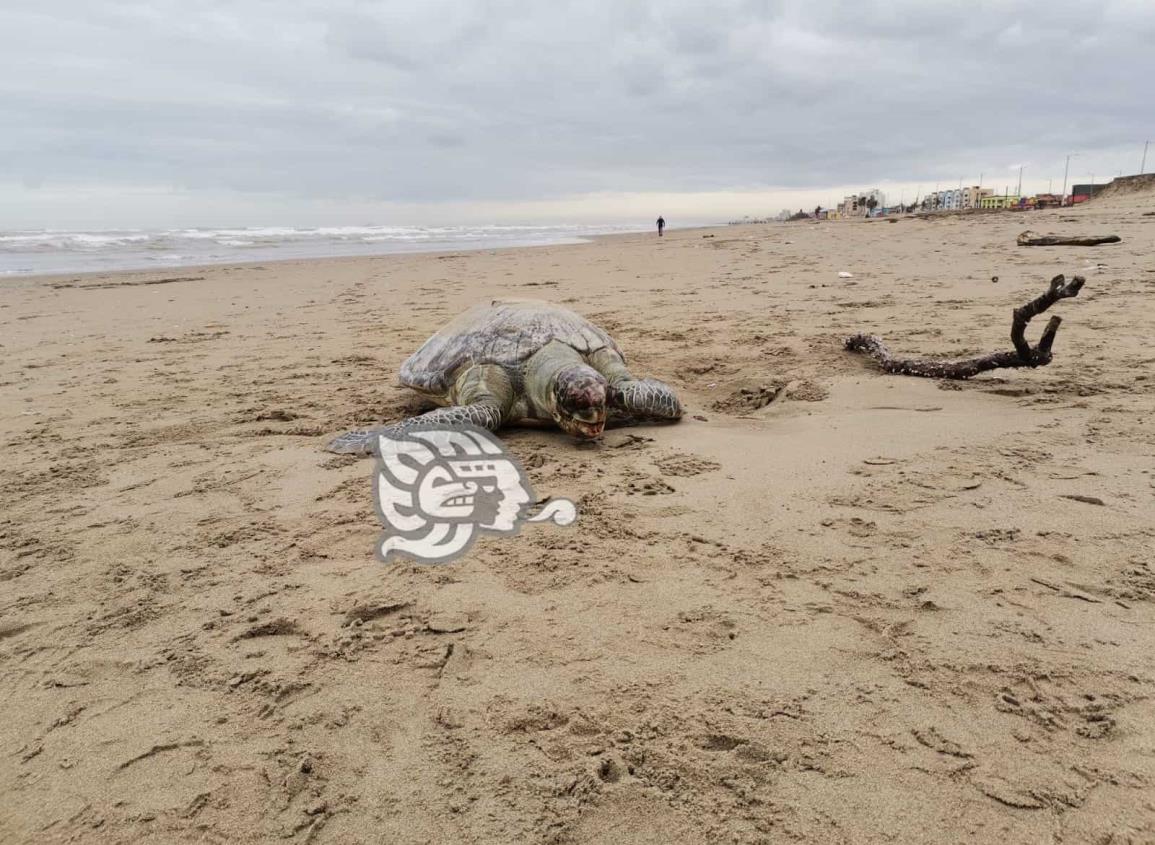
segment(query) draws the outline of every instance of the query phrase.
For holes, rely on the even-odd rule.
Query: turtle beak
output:
[[[584,439],[592,439],[600,436],[603,432],[605,424],[604,418],[594,422],[585,422],[577,420],[572,421],[574,427],[573,434]]]
[[[564,415],[558,421],[560,426],[568,433],[582,439],[594,439],[603,433],[606,421],[606,413],[602,412],[591,412],[587,414],[575,415]]]

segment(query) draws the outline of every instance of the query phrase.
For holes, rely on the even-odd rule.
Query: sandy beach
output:
[[[0,841],[7,843],[398,843],[1155,842],[1155,236],[1155,194],[1134,194],[1058,211],[720,228],[610,237],[585,245],[11,280],[0,282],[0,702]],[[635,370],[672,383],[688,408],[681,424],[616,429],[585,445],[552,430],[512,429],[502,434],[541,494],[573,498],[580,511],[576,527],[532,526],[513,539],[482,539],[464,559],[442,567],[377,562],[370,462],[321,451],[332,434],[405,416],[421,405],[394,381],[399,363],[446,320],[481,300],[510,296],[555,300],[611,330]],[[879,332],[895,351],[963,355],[1009,348],[1010,310],[1043,292],[1055,273],[1086,275],[1083,293],[1051,309],[1064,318],[1050,367],[989,373],[962,384],[889,376],[841,347],[848,333]],[[1024,230],[1120,234],[1123,243],[1086,249],[1016,247]]]

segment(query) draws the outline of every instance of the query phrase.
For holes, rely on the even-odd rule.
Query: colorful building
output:
[[[991,194],[981,198],[980,203],[980,208],[987,209],[1003,209],[1016,207],[1020,205],[1021,198],[1017,195],[999,195]]]

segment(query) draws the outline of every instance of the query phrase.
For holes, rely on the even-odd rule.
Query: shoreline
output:
[[[142,276],[264,267],[339,264],[425,257],[442,258],[459,254],[492,254],[581,246],[632,238],[657,237],[652,229],[615,232],[545,243],[466,247],[447,249],[409,250],[363,254],[290,257],[148,267],[47,273],[25,273],[0,276],[0,291],[6,282],[55,282],[90,279],[136,278]],[[928,212],[875,218],[847,218],[834,221],[784,221],[734,222],[667,228],[667,239],[680,233],[709,232],[717,233],[743,230],[788,232],[809,224],[840,226],[906,221],[934,222],[954,218],[990,219],[993,215],[1005,218],[1018,213],[1006,209]],[[1070,208],[1035,211],[1034,215],[1043,214],[1070,213]]]
[[[73,277],[111,276],[125,274],[167,273],[203,270],[208,268],[313,261],[367,260],[396,256],[441,255],[459,252],[486,252],[500,250],[530,249],[591,243],[603,238],[643,235],[652,230],[638,229],[559,238],[555,240],[541,243],[534,242],[428,248],[400,249],[383,252],[308,255],[214,261],[205,263],[176,263],[172,264],[43,272],[0,272],[0,286],[7,280],[52,279]],[[691,226],[669,229],[668,231],[686,231],[727,225],[725,223],[705,226]]]

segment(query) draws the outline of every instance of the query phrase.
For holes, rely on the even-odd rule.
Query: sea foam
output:
[[[298,227],[175,228],[159,230],[54,230],[0,231],[0,275],[17,275],[136,269],[140,268],[336,256],[376,255],[400,252],[433,251],[574,243],[593,235],[637,231],[638,227],[615,225],[524,225],[497,224],[473,226],[416,226],[382,225]]]

